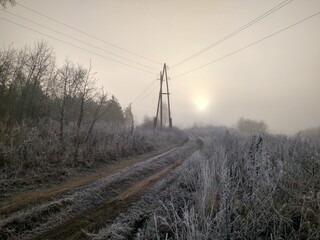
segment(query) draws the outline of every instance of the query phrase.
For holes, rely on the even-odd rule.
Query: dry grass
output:
[[[165,183],[167,191],[153,192],[153,196],[158,196],[156,201],[151,202],[156,206],[148,214],[145,221],[133,235],[128,235],[133,239],[267,239],[320,239],[320,142],[319,138],[276,136],[271,135],[253,136],[243,135],[233,130],[221,128],[206,128],[204,129],[192,129],[193,133],[201,135],[204,142],[203,149],[189,158],[171,178],[175,180]],[[118,239],[111,236],[106,238],[101,231],[99,239]],[[126,221],[122,226],[133,227]],[[145,202],[144,207],[149,207]],[[115,223],[119,224],[120,219]]]
[[[194,145],[188,143],[181,147],[173,149],[166,153],[151,158],[146,161],[140,162],[128,167],[124,168],[113,174],[104,177],[87,185],[77,188],[56,196],[44,203],[29,207],[20,211],[7,216],[1,216],[0,221],[0,234],[11,239],[26,239],[34,237],[59,225],[86,211],[109,201],[115,197],[120,193],[128,189],[129,186],[144,180],[162,170],[169,165],[175,162],[189,151],[189,153]],[[127,227],[121,227],[123,231]],[[115,230],[109,233],[117,233]]]
[[[4,135],[0,140],[0,195],[5,199],[10,192],[19,190],[36,188],[36,187],[54,182],[60,182],[80,172],[84,172],[93,168],[97,168],[129,156],[133,156],[144,153],[176,143],[181,142],[184,137],[182,132],[175,129],[172,131],[166,130],[162,131],[141,127],[137,127],[133,130],[127,127],[108,124],[99,124],[94,128],[92,136],[87,142],[83,141],[78,152],[77,160],[75,161],[74,156],[75,148],[73,139],[74,133],[73,128],[66,129],[65,141],[62,144],[57,135],[55,122],[44,122],[36,127],[30,128],[26,126],[17,126],[11,131],[10,135]]]

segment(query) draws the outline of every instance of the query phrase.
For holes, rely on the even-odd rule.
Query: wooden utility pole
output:
[[[158,125],[158,119],[160,114],[160,128],[162,128],[163,124],[163,100],[162,95],[167,95],[168,116],[169,123],[169,127],[172,128],[172,122],[170,104],[170,96],[168,80],[167,71],[167,67],[165,62],[164,65],[163,70],[164,71],[160,72],[160,88],[158,100],[156,118],[155,116],[154,122],[154,126],[157,127]],[[166,81],[166,92],[163,92],[163,82]]]

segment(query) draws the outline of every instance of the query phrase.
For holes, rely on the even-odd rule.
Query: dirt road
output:
[[[119,214],[127,211],[144,193],[148,188],[158,181],[164,178],[174,169],[178,166],[202,144],[196,138],[190,138],[190,140],[181,146],[172,149],[159,155],[146,159],[140,159],[123,165],[115,166],[111,170],[88,177],[87,180],[82,180],[78,184],[66,183],[65,187],[46,192],[39,195],[32,195],[29,199],[35,206],[28,208],[19,204],[7,205],[7,214],[0,220],[0,239],[30,239],[34,238],[39,239],[86,239],[89,237],[83,232],[96,230],[100,228],[108,222],[112,222]],[[13,212],[17,207],[24,210],[8,215],[9,209]]]
[[[52,187],[40,189],[33,191],[27,191],[15,194],[6,200],[7,201],[0,202],[0,216],[7,216],[17,211],[25,209],[29,206],[33,206],[37,204],[43,203],[56,196],[64,193],[72,189],[80,187],[91,183],[101,178],[112,174],[122,169],[140,162],[146,161],[150,158],[161,155],[161,154],[165,154],[173,150],[177,147],[182,146],[185,142],[178,145],[173,145],[169,147],[164,148],[136,157],[124,160],[111,164],[92,173],[82,176],[71,179],[61,184]]]

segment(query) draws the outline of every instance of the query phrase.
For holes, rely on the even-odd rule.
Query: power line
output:
[[[4,20],[11,23],[26,29],[42,35],[50,38],[61,42],[71,46],[82,50],[87,52],[101,57],[120,64],[125,65],[138,70],[152,74],[156,74],[157,73],[153,72],[143,69],[139,68],[123,62],[113,59],[103,55],[78,46],[71,43],[65,41],[56,37],[46,34],[36,30],[23,25],[10,20],[2,17],[0,17],[0,19]]]
[[[222,43],[228,39],[239,33],[244,30],[263,19],[276,11],[287,5],[293,1],[294,0],[287,0],[281,3],[264,13],[253,20],[237,29],[231,33],[220,39],[212,44],[197,52],[190,56],[175,64],[171,66],[171,70],[172,69],[198,56],[216,46]]]
[[[230,56],[240,52],[250,47],[274,36],[297,25],[306,21],[320,14],[320,11],[299,21],[282,29],[275,32],[263,38],[237,50],[226,55],[208,63],[200,66],[191,70],[173,77],[171,79],[179,78],[180,77],[186,75],[190,73],[198,70],[212,64],[222,60]]]
[[[149,92],[145,94],[143,98],[136,102],[136,103],[141,101],[141,100],[146,98],[147,97],[156,90],[158,89],[158,86],[154,86]]]
[[[51,31],[62,35],[72,39],[80,42],[89,46],[105,52],[109,54],[120,58],[136,64],[150,69],[157,70],[157,69],[140,63],[127,58],[123,57],[112,52],[106,50],[102,48],[96,46],[87,42],[83,41],[79,39],[69,35],[53,29],[26,18],[10,12],[3,9],[0,9],[2,11],[19,18],[25,20],[34,24],[42,27]]]
[[[67,24],[63,22],[48,16],[44,14],[30,8],[21,4],[17,3],[15,4],[19,6],[35,13],[42,16],[55,22],[71,29],[78,32],[90,37],[94,39],[104,43],[115,48],[119,49],[123,51],[141,58],[157,64],[161,64],[161,65],[163,64],[159,62],[144,56],[140,55],[136,53],[114,44],[106,41],[93,35],[83,31],[79,29]]]
[[[132,102],[132,104],[134,104],[138,102],[142,99],[149,95],[150,93],[154,91],[154,89],[155,89],[157,88],[152,88],[152,90],[147,94],[146,94],[150,88],[154,86],[157,82],[154,81],[145,88]]]

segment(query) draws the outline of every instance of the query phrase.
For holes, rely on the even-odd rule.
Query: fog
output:
[[[157,81],[164,62],[169,66],[171,101],[173,124],[183,127],[200,124],[234,125],[240,117],[266,121],[271,132],[291,134],[300,130],[320,126],[320,113],[319,109],[320,97],[320,14],[295,26],[243,50],[190,73],[177,77],[198,67],[223,57],[320,11],[320,0],[295,0],[239,33],[191,60],[175,67],[170,67],[191,56],[236,30],[282,2],[278,0],[263,1],[243,0],[200,0],[152,1],[144,0],[134,1],[124,0],[96,1],[75,0],[63,1],[17,0],[20,4],[81,30],[122,48],[159,62],[158,64],[116,48],[66,27],[28,10],[20,5],[6,7],[8,11],[84,41],[118,55],[151,67],[147,68],[107,53],[4,12],[0,10],[0,17],[4,18],[88,50],[124,63],[121,64],[96,55],[0,19],[1,39],[2,48],[10,46],[21,47],[27,44],[31,45],[39,39],[45,39],[54,50],[58,62],[62,64],[66,58],[86,66],[92,65],[100,84],[108,93],[116,96],[123,107],[133,102],[133,110],[139,123],[145,115],[155,116],[158,93]],[[126,64],[155,73],[149,73],[124,64]],[[144,91],[152,82],[156,82],[152,87]]]

